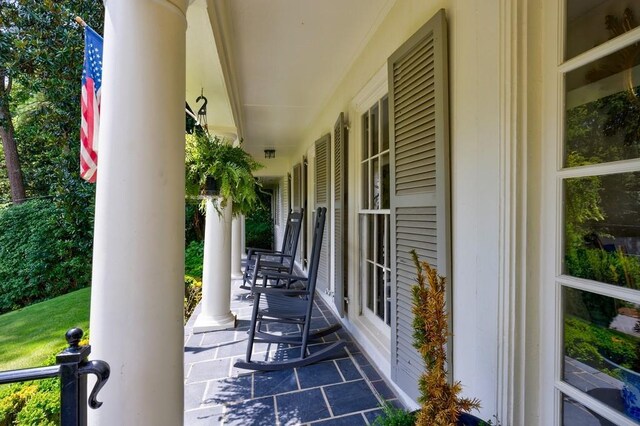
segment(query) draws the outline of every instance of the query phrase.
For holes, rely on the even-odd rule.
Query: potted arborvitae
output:
[[[219,214],[231,200],[234,214],[242,214],[249,213],[254,207],[258,201],[257,192],[260,186],[254,177],[253,172],[263,167],[239,146],[235,146],[221,138],[201,131],[186,135],[185,157],[186,165],[186,178],[187,194],[192,196],[201,195],[220,196],[220,203],[215,205]]]
[[[425,365],[425,371],[419,379],[419,384],[421,409],[416,413],[416,425],[442,426],[471,425],[488,424],[469,414],[469,411],[480,408],[480,400],[474,399],[459,397],[462,387],[460,382],[449,383],[447,376],[446,363],[446,346],[449,335],[448,326],[448,315],[446,311],[445,300],[446,278],[438,275],[436,268],[431,267],[426,261],[420,261],[414,249],[412,255],[417,271],[417,284],[412,289],[414,322],[414,346],[423,358]]]

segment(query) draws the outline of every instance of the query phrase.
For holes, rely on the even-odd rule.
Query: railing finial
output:
[[[66,332],[65,337],[69,345],[69,348],[76,349],[79,347],[79,344],[82,339],[84,333],[82,329],[78,328],[73,328],[71,329],[70,329]]]

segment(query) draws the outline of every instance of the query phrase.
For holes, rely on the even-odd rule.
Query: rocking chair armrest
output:
[[[275,255],[281,253],[279,250],[272,250],[257,248],[247,248],[247,258],[250,259],[254,255],[260,254],[269,255]]]
[[[258,258],[269,257],[274,257],[279,258],[284,261],[284,258],[293,259],[293,255],[281,253],[279,252],[275,253],[263,253],[257,252],[256,254]]]
[[[308,277],[290,274],[277,272],[273,271],[268,271],[263,273],[263,276],[265,280],[272,279],[282,280],[299,281],[307,281]]]
[[[283,288],[269,287],[261,287],[255,286],[252,290],[253,293],[264,294],[273,294],[291,296],[307,295],[309,293],[305,290],[296,290]]]

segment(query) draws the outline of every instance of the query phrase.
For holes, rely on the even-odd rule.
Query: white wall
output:
[[[453,287],[454,350],[453,369],[455,378],[463,381],[464,393],[481,398],[483,407],[482,414],[489,419],[496,411],[497,364],[498,350],[498,260],[499,152],[499,53],[499,16],[498,3],[477,0],[447,1],[402,0],[397,2],[347,74],[327,104],[310,127],[294,158],[300,157],[307,152],[318,137],[330,131],[339,113],[348,111],[350,102],[393,52],[397,48],[442,7],[447,11],[449,26],[452,186],[453,271],[451,279]],[[350,271],[357,270],[357,253],[351,253]],[[357,228],[356,217],[352,208],[349,226],[352,230]],[[354,183],[350,178],[350,194],[358,193]],[[312,174],[310,169],[310,186],[313,186]]]

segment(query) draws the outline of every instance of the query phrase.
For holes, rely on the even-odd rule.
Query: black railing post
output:
[[[84,332],[78,328],[68,330],[65,336],[68,343],[69,347],[56,356],[56,361],[60,368],[61,415],[61,425],[68,426],[86,426],[87,420],[87,394],[86,375],[79,373],[80,364],[86,360],[91,351],[91,346],[79,346]]]

